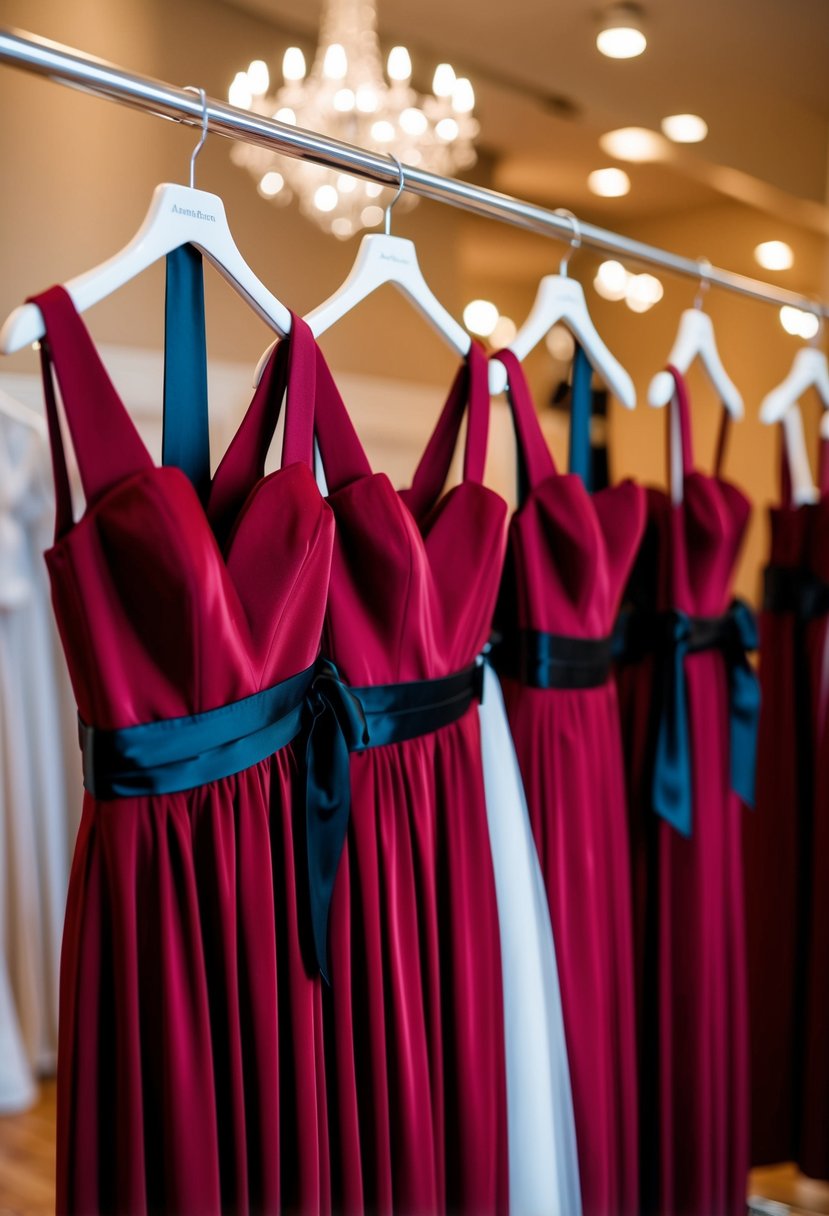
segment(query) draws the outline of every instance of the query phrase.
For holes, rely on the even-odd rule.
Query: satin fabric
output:
[[[638,1199],[636,1070],[630,888],[623,767],[616,691],[612,680],[590,688],[536,688],[504,676],[502,684],[548,898],[556,947],[572,1087],[584,1212],[615,1216],[636,1212]],[[620,598],[645,519],[643,491],[629,482],[591,496],[579,476],[558,474],[541,432],[522,369],[510,352],[500,353],[509,375],[509,392],[526,492],[510,524],[507,565],[495,628],[506,637],[523,628],[574,638],[606,640],[612,630]]]
[[[802,1053],[798,1062],[800,1082],[799,1109],[800,1136],[796,1159],[802,1171],[811,1177],[829,1180],[829,979],[829,780],[829,618],[825,613],[803,621],[799,626],[804,668],[808,674],[811,748],[810,782],[812,787],[811,803],[805,815],[800,882],[806,894],[805,965],[800,988],[803,998]],[[825,585],[829,584],[829,451],[824,443],[821,450],[820,501],[811,507],[804,556],[805,571]],[[800,740],[806,734],[801,724]],[[805,682],[800,680],[799,697]]]
[[[304,781],[298,784],[295,752],[289,746],[253,767],[196,789],[159,796],[99,801],[87,794],[72,868],[62,953],[56,1204],[60,1212],[328,1212],[330,1203],[320,977],[308,962],[302,863],[295,860],[295,821],[304,811]],[[284,469],[263,478],[264,449],[251,452],[238,435],[215,474],[206,511],[180,469],[154,467],[67,294],[55,287],[36,299],[47,329],[42,351],[57,493],[57,538],[47,557],[55,608],[81,718],[104,731],[203,712],[249,696],[310,666],[317,654],[329,574],[334,523],[309,470],[317,347],[300,320],[270,362],[248,412],[271,435],[287,381]],[[54,366],[87,502],[84,518],[74,524],[51,385]]]
[[[687,716],[692,762],[692,833],[688,838],[656,815],[652,799],[654,761],[659,718],[660,659],[650,656],[621,668],[619,683],[630,801],[640,1049],[642,1203],[643,1211],[736,1216],[744,1212],[748,1158],[748,1035],[741,840],[742,808],[730,788],[728,672],[725,659],[717,649],[689,654],[684,662]],[[731,579],[751,509],[743,493],[717,475],[707,476],[693,466],[687,391],[681,376],[674,371],[676,390],[672,404],[683,472],[682,501],[675,505],[663,491],[648,490],[647,526],[631,587],[636,607],[654,611],[677,611],[692,616],[719,616],[729,604]]]
[[[351,757],[352,805],[346,844],[334,892],[330,925],[331,987],[327,995],[328,1071],[334,1206],[345,1213],[501,1213],[509,1207],[503,1010],[498,924],[486,813],[478,709],[474,703],[458,721],[419,737],[358,752]],[[439,426],[409,490],[398,495],[384,475],[372,473],[335,388],[317,403],[316,431],[324,480],[338,525],[322,649],[351,686],[376,685],[449,676],[472,662],[487,639],[503,549],[506,507],[500,498],[482,485],[489,403],[484,355],[475,346],[449,397],[449,426]],[[463,415],[468,415],[463,482],[440,496]]]
[[[803,1063],[805,987],[811,878],[809,869],[813,758],[810,693],[804,686],[803,627],[793,602],[784,609],[765,604],[759,618],[760,646],[759,676],[762,692],[758,754],[756,813],[744,822],[745,886],[750,1024],[751,1104],[751,1163],[761,1165],[797,1159]],[[805,570],[815,512],[813,505],[793,505],[785,445],[785,430],[781,427],[781,492],[779,504],[769,510],[770,539],[769,568],[795,578]]]
[[[582,1210],[575,1125],[558,971],[546,892],[532,832],[520,771],[497,675],[487,662],[484,667],[484,694],[480,710],[486,801],[499,916],[503,981],[509,1145],[509,1187],[510,1211],[521,1216],[579,1216]]]

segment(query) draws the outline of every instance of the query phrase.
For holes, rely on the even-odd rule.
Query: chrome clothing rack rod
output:
[[[200,98],[183,88],[120,69],[102,60],[23,31],[0,28],[0,62],[176,122],[202,128],[204,114]],[[207,98],[207,127],[212,133],[261,146],[275,152],[360,176],[396,190],[401,182],[397,163],[379,154],[230,106],[223,102]],[[775,305],[789,305],[829,317],[829,306],[781,287],[690,259],[587,223],[578,222],[583,244],[625,259],[653,266]],[[572,238],[574,225],[566,215],[492,190],[403,165],[403,187],[416,195],[559,240]]]

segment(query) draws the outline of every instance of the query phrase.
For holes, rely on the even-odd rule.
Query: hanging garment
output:
[[[615,685],[612,681],[610,639],[618,605],[644,524],[644,492],[629,482],[591,496],[585,483],[590,457],[590,366],[579,350],[574,375],[571,462],[581,475],[559,476],[543,436],[520,364],[509,350],[497,355],[507,369],[519,462],[519,505],[510,525],[506,569],[497,616],[493,662],[500,674],[546,888],[558,960],[575,1114],[584,1213],[620,1216],[637,1211],[637,1106],[630,878],[621,741]]]
[[[579,1216],[582,1210],[575,1123],[557,963],[546,891],[534,840],[520,772],[499,681],[488,661],[484,668],[483,696],[480,713],[485,790],[500,931],[505,1034],[509,1159],[509,1210],[526,1216]]]
[[[1,799],[0,944],[29,1064],[36,1073],[53,1073],[57,1055],[59,951],[68,876],[67,803],[58,706],[62,673],[54,663],[48,587],[42,564],[44,522],[53,508],[48,482],[48,445],[37,429],[0,412],[0,705]]]
[[[794,505],[784,430],[781,426],[781,502],[770,510],[770,558],[764,574],[764,605],[759,619],[761,707],[758,742],[756,813],[743,822],[751,1066],[751,1164],[762,1165],[796,1160],[804,1057],[804,1007],[809,928],[812,805],[814,757],[809,667],[804,634],[805,623],[822,611],[814,583],[805,574],[816,510],[812,504]]]
[[[209,481],[200,272],[186,248],[168,261],[168,338],[165,374],[165,458],[174,468],[153,465],[66,291],[56,287],[35,298],[47,332],[41,349],[57,494],[56,540],[47,557],[56,611],[79,709],[86,795],[70,883],[62,957],[58,1127],[58,1210],[62,1212],[328,1212],[329,1199],[320,981],[305,959],[303,852],[296,861],[294,831],[304,816],[304,781],[297,778],[296,734],[311,687],[329,578],[333,517],[319,495],[309,466],[317,348],[300,319],[270,361],[246,417],[266,420],[269,439],[287,388],[282,470],[263,478],[265,452],[236,441]],[[55,372],[88,506],[82,520],[73,524],[53,383]]]
[[[629,588],[631,607],[619,640],[627,661],[620,674],[620,704],[628,769],[639,1002],[641,1169],[642,1207],[649,1212],[738,1216],[745,1212],[748,1147],[748,1035],[740,805],[738,795],[751,798],[758,693],[745,651],[753,644],[751,615],[742,603],[729,603],[729,587],[750,511],[745,495],[719,476],[727,423],[725,411],[714,477],[697,471],[693,462],[687,389],[680,374],[671,368],[676,391],[670,410],[669,468],[682,470],[682,499],[649,489],[646,532]]]
[[[826,709],[829,702],[829,454],[824,443],[821,450],[820,501],[808,509],[808,532],[798,594],[796,655],[799,669],[798,703],[809,706],[811,721],[802,727],[801,752],[812,750],[812,765],[805,755],[800,767],[807,772],[813,795],[804,817],[800,882],[806,895],[805,966],[798,994],[803,996],[803,1020],[798,1032],[800,1078],[799,1093],[799,1145],[796,1159],[802,1171],[811,1177],[829,1180],[829,964],[829,716]]]
[[[488,635],[504,540],[505,503],[482,485],[489,408],[486,359],[476,346],[452,387],[448,424],[431,441],[410,490],[397,494],[384,474],[373,475],[337,392],[317,399],[316,434],[337,528],[323,650],[365,708],[366,732],[350,761],[351,812],[330,911],[330,934],[321,962],[331,961],[328,1000],[330,1129],[335,1210],[351,1213],[497,1213],[508,1208],[507,1134],[502,987],[497,915],[484,792],[478,714],[482,669],[475,661]],[[463,483],[439,498],[464,412],[469,418]]]

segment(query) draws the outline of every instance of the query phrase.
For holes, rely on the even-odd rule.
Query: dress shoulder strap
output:
[[[458,371],[437,423],[415,472],[407,497],[410,506],[416,517],[425,514],[436,502],[445,484],[457,444],[463,419],[467,419],[463,467],[463,480],[483,484],[486,459],[490,404],[488,384],[488,360],[482,347],[473,340],[464,363]]]
[[[46,331],[41,342],[41,364],[56,491],[56,539],[65,534],[73,523],[69,482],[55,390],[56,377],[85,496],[88,503],[93,503],[115,485],[138,472],[153,467],[153,461],[102,363],[86,326],[64,288],[55,286],[29,300],[40,309]]]
[[[529,491],[557,473],[555,462],[544,437],[522,365],[514,353],[507,348],[496,353],[491,357],[502,363],[507,373],[507,394],[515,433],[518,468],[518,499],[523,502]]]

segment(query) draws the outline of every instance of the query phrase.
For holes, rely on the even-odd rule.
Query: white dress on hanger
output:
[[[54,510],[50,482],[48,445],[40,432],[0,411],[0,758],[0,946],[27,1058],[36,1073],[53,1072],[56,1062],[59,961],[69,864],[67,775],[61,707],[65,702],[65,672],[57,665],[47,576],[42,556]]]
[[[517,760],[498,678],[485,662],[483,699],[479,710],[487,809],[500,929],[504,1000],[509,1147],[510,1209],[514,1216],[581,1216],[581,1194],[572,1096],[553,935],[548,904]]]

